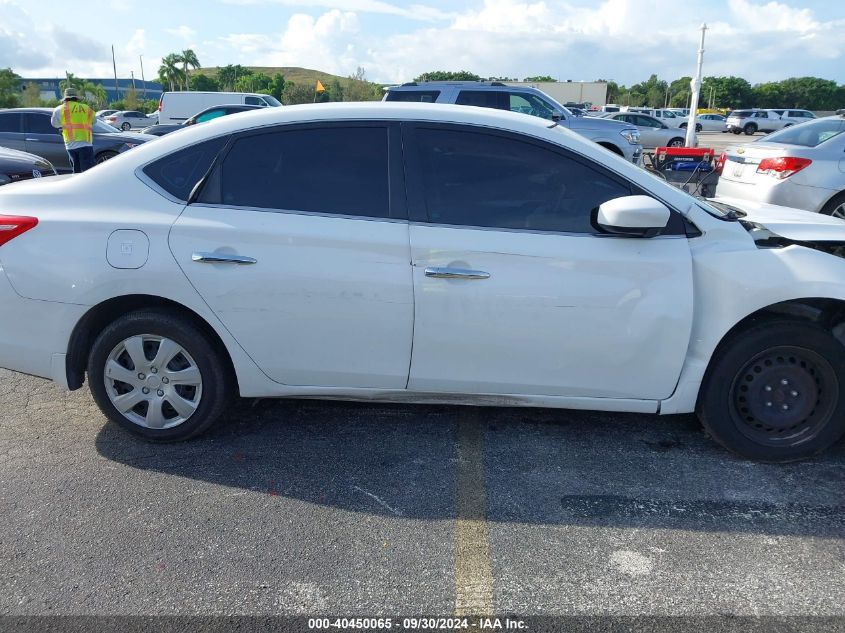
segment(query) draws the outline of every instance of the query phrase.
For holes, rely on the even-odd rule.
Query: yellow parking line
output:
[[[455,567],[456,599],[455,614],[461,616],[491,615],[493,611],[492,578],[488,525],[486,519],[486,500],[483,453],[483,432],[478,408],[466,407],[462,410],[458,425],[457,436],[458,464],[455,503],[456,517],[456,544]]]

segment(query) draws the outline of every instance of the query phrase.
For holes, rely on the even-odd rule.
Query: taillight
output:
[[[34,227],[38,224],[38,219],[34,217],[16,216],[10,216],[0,215],[0,246],[6,243]]]
[[[721,174],[723,170],[725,163],[727,159],[727,154],[723,151],[720,155],[717,161],[715,168],[716,173]]]
[[[758,166],[757,173],[765,174],[780,179],[784,179],[805,168],[811,164],[812,160],[806,158],[794,157],[779,157],[777,158],[767,158],[762,160]]]

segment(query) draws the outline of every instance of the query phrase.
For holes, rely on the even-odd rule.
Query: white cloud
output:
[[[443,12],[438,9],[424,5],[412,5],[407,8],[385,2],[381,0],[223,0],[226,4],[247,5],[263,5],[272,4],[300,8],[323,8],[334,9],[345,12],[373,13],[398,16],[414,20],[424,21],[447,20],[453,18],[456,14],[452,12]]]
[[[176,28],[169,28],[165,29],[165,32],[180,38],[184,40],[190,40],[194,38],[197,34],[196,30],[186,25],[182,25]]]

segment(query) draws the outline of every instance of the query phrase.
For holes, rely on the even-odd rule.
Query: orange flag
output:
[[[324,92],[325,88],[319,80],[317,80],[316,83],[315,90],[317,93]]]

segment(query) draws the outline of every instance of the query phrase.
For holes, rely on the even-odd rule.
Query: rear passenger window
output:
[[[0,112],[0,132],[6,132],[21,133],[21,113],[4,113]]]
[[[248,105],[253,105],[266,106],[266,104],[263,100],[256,97],[246,96],[244,103]]]
[[[591,224],[591,212],[605,201],[630,194],[630,188],[605,174],[569,157],[537,145],[498,135],[444,129],[418,128],[416,133],[420,164],[422,193],[428,220],[433,223],[477,227],[585,233],[596,233]]]
[[[462,90],[459,94],[455,104],[462,105],[468,105],[498,109],[506,110],[510,110],[510,101],[508,93],[497,91],[478,91]]]
[[[440,94],[440,91],[430,90],[432,91],[410,91],[389,91],[386,97],[386,101],[397,102],[408,102],[431,103],[435,103]]]
[[[219,137],[214,139],[182,149],[157,160],[143,168],[144,173],[165,191],[179,200],[187,201],[195,185],[207,173],[215,158],[227,141],[227,137]]]
[[[294,129],[245,136],[236,141],[222,162],[215,180],[216,192],[207,194],[217,199],[207,199],[205,191],[200,201],[237,206],[386,218],[390,216],[389,202],[388,133],[386,126],[356,126]]]

